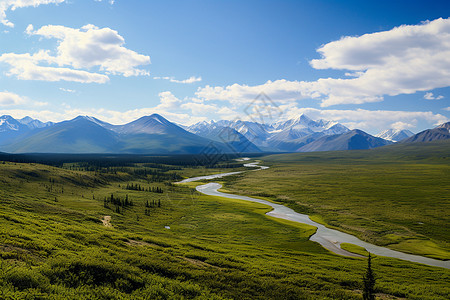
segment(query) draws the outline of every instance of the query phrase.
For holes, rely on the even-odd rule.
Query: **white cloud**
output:
[[[17,94],[6,91],[2,92],[0,92],[0,106],[10,106],[22,104],[26,102],[26,100],[25,98],[18,95]]]
[[[153,79],[158,79],[169,80],[170,82],[177,83],[189,84],[202,81],[202,78],[200,77],[192,76],[187,79],[182,80],[178,80],[173,77],[169,77],[165,76],[167,77],[153,77]]]
[[[450,111],[450,107],[447,107],[442,110]]]
[[[289,81],[282,79],[281,80],[271,81],[270,80],[261,85],[253,86],[235,84],[224,87],[213,87],[208,85],[197,89],[196,96],[205,100],[221,100],[228,101],[234,104],[241,104],[246,102],[250,102],[257,98],[262,93],[264,93],[270,97],[273,101],[286,101],[290,102],[292,101],[315,96],[315,92],[309,88],[310,83],[298,81]]]
[[[110,0],[107,2],[111,5],[113,5],[115,2],[115,0]],[[103,0],[94,0],[97,2],[103,2]]]
[[[17,109],[0,110],[0,115],[10,115],[16,118],[21,118],[28,116],[45,122],[49,121],[56,122],[72,119],[80,115],[86,115],[95,117],[99,119],[116,125],[123,124],[133,121],[145,115],[150,115],[154,113],[158,113],[172,122],[189,125],[206,120],[206,117],[194,117],[187,114],[170,112],[153,108],[143,108],[130,110],[123,112],[111,110],[99,109],[77,109],[66,105],[59,109],[45,110]]]
[[[56,62],[60,65],[68,65],[78,69],[83,68],[90,69],[88,68],[98,67],[109,74],[118,74],[126,76],[148,75],[148,71],[137,69],[138,66],[149,64],[150,60],[149,56],[142,55],[123,47],[125,42],[123,37],[118,34],[118,32],[109,28],[99,28],[91,24],[83,26],[80,30],[67,27],[50,25],[42,27],[31,34],[50,38],[56,38],[58,42]]]
[[[7,20],[6,13],[9,10],[15,11],[17,8],[32,7],[36,7],[40,5],[53,4],[58,4],[63,2],[66,0],[1,0],[0,3],[0,23],[6,26],[10,27],[14,27],[13,23]]]
[[[215,112],[219,109],[214,105],[206,104],[203,103],[189,102],[181,105],[181,108],[184,109],[191,110],[194,115],[208,114],[211,113]]]
[[[439,100],[444,98],[445,97],[441,95],[437,96],[434,96],[434,94],[430,92],[428,92],[424,95],[424,99],[429,100]]]
[[[414,125],[412,124],[407,123],[399,121],[392,124],[391,124],[390,128],[398,130],[402,130],[407,129],[414,128]]]
[[[70,89],[62,88],[58,88],[61,89],[59,90],[70,93],[74,93],[77,91]]]
[[[54,60],[54,58],[48,55],[48,52],[41,51],[32,55],[28,54],[21,54],[7,53],[0,56],[0,61],[9,64],[11,68],[5,73],[9,76],[14,76],[21,80],[38,80],[55,82],[58,81],[69,81],[85,83],[105,83],[109,81],[109,77],[105,75],[97,73],[93,73],[82,70],[76,70],[65,67],[40,66],[40,62],[50,62]]]
[[[158,94],[160,98],[160,104],[155,108],[159,110],[175,109],[179,108],[182,102],[169,91],[165,91]]]
[[[225,100],[233,103],[254,99],[259,93],[263,92],[276,101],[289,101],[310,98],[320,100],[323,107],[332,105],[345,104],[358,104],[381,101],[385,95],[394,96],[401,94],[412,94],[418,91],[425,91],[450,86],[450,19],[439,19],[429,22],[425,22],[419,25],[401,26],[388,31],[374,33],[356,37],[344,37],[337,41],[331,42],[319,48],[318,52],[322,55],[322,59],[315,59],[310,62],[312,67],[318,69],[327,69],[350,70],[344,74],[355,78],[322,78],[312,82],[279,80],[269,81],[264,84],[256,86],[251,86],[235,84],[224,87],[214,87],[208,86],[198,89],[197,96],[207,100]]]
[[[217,113],[220,117],[221,119],[230,120],[240,119],[241,120],[250,120],[250,118],[245,115],[240,117],[240,114],[232,109],[224,106],[225,107],[220,108]]]
[[[432,126],[438,125],[448,121],[448,118],[440,114],[435,114],[429,111],[425,112],[418,111],[414,112],[406,111],[399,111],[377,110],[374,111],[361,109],[351,110],[336,110],[309,108],[298,108],[289,104],[280,106],[281,110],[285,111],[284,119],[294,118],[303,113],[305,114],[313,119],[321,119],[337,121],[352,129],[358,129],[367,130],[375,134],[383,130],[398,127],[396,128],[404,127],[401,129],[410,128],[414,128],[419,122],[426,123]]]
[[[109,74],[128,76],[148,75],[148,72],[137,67],[150,63],[150,58],[123,47],[124,39],[115,31],[109,28],[99,28],[89,24],[79,29],[74,29],[62,26],[47,25],[33,32],[33,27],[29,25],[26,32],[31,35],[37,35],[58,40],[57,55],[52,56],[48,50],[41,50],[33,54],[25,54],[5,53],[0,56],[0,61],[10,65],[10,69],[6,74],[24,80],[63,81],[70,81],[86,83],[105,83],[109,81]],[[97,72],[89,71],[97,68]]]

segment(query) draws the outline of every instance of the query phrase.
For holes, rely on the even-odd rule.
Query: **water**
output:
[[[363,257],[340,248],[340,243],[347,243],[359,246],[376,255],[395,258],[423,264],[431,266],[441,267],[450,269],[450,261],[443,261],[416,255],[408,254],[383,247],[374,245],[363,241],[352,235],[332,229],[311,220],[308,215],[298,213],[291,209],[283,205],[270,202],[265,200],[244,196],[220,192],[218,191],[222,186],[217,183],[208,183],[208,184],[197,186],[197,191],[207,195],[224,197],[225,198],[236,199],[255,202],[270,206],[274,209],[266,214],[270,216],[310,225],[317,227],[316,233],[310,237],[310,240],[318,243],[330,251],[340,255],[354,257]],[[213,179],[243,173],[242,172],[233,172],[203,176],[186,179],[180,182],[190,182],[200,180]],[[259,170],[267,169],[268,167],[258,165],[258,162],[245,164],[244,166],[251,167],[259,167]]]

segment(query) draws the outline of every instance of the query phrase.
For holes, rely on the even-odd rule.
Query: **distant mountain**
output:
[[[414,135],[414,133],[408,130],[402,130],[392,129],[388,129],[376,135],[376,137],[382,138],[386,140],[391,140],[389,141],[397,142],[407,138],[413,135]]]
[[[261,152],[261,150],[244,136],[233,128],[229,127],[222,127],[215,123],[211,122],[202,122],[187,128],[193,133],[200,136],[219,142],[225,143],[229,147],[232,152]]]
[[[124,125],[119,126],[115,126],[112,130],[118,133],[124,144],[121,151],[125,153],[137,153],[141,154],[146,153],[200,153],[209,147],[214,151],[223,153],[230,151],[225,144],[202,137],[189,132],[169,121],[157,114],[144,117]]]
[[[19,131],[29,129],[29,127],[19,121],[8,115],[4,115],[0,117],[0,132]]]
[[[414,135],[406,139],[401,141],[403,143],[426,142],[441,140],[450,139],[450,122],[448,122],[435,127],[437,128],[429,129],[425,130]]]
[[[28,123],[24,122],[21,122],[21,120],[17,120],[12,117],[8,115],[4,115],[0,117],[0,145],[4,145],[8,144],[29,132],[32,128],[33,120],[29,117],[30,121]]]
[[[213,148],[217,152],[232,152],[225,144],[195,135],[168,121],[160,115],[155,114],[150,116],[146,116],[124,125],[113,125],[89,116],[80,116],[72,120],[58,123],[32,131],[25,137],[13,143],[3,146],[0,150],[16,153],[118,153],[151,154],[181,153],[180,154],[200,153],[208,147]]]
[[[34,134],[23,139],[17,142],[2,148],[2,150],[15,153],[116,153],[120,147],[119,139],[117,134],[97,124],[87,117],[80,116],[72,120],[61,122],[40,130]]]
[[[42,122],[39,120],[30,118],[30,117],[27,116],[23,118],[18,120],[21,123],[27,126],[27,127],[31,129],[42,128],[50,126],[54,124],[53,122]]]
[[[202,122],[189,126],[178,126],[157,114],[149,115],[123,125],[113,125],[90,116],[80,116],[72,120],[57,123],[43,122],[27,117],[17,120],[10,116],[0,116],[0,151],[18,153],[106,153],[159,154],[227,153],[245,153],[265,151],[282,152],[300,152],[367,149],[383,146],[399,140],[404,143],[431,141],[450,138],[450,122],[414,135],[409,131],[386,130],[375,137],[360,130],[350,130],[338,122],[323,120],[313,120],[303,114],[296,118],[271,124],[260,124],[256,122],[238,120],[232,121],[223,120],[219,121]]]
[[[272,129],[271,125],[256,123],[258,122],[246,121],[239,120],[231,121],[222,120],[217,122],[217,125],[223,127],[227,127],[231,128],[235,130],[241,134],[251,142],[260,148],[267,148],[266,140],[270,136],[270,132]]]
[[[185,130],[157,114],[153,114],[149,116],[144,116],[136,120],[126,124],[112,127],[112,130],[120,134],[174,134],[185,133]]]
[[[296,118],[271,124],[262,124],[254,122],[238,120],[234,121],[223,120],[215,122],[200,122],[186,128],[190,132],[203,136],[211,138],[210,133],[217,128],[229,128],[244,136],[250,142],[260,149],[266,151],[279,151],[292,152],[305,145],[325,135],[342,134],[350,130],[337,122],[322,120],[315,121],[303,114]]]
[[[303,114],[298,117],[284,122],[280,122],[273,125],[274,130],[272,131],[267,143],[270,147],[283,151],[288,151],[290,152],[295,151],[301,147],[318,139],[323,136],[328,135],[342,134],[349,131],[348,128],[336,122],[323,120],[315,121]]]
[[[306,145],[299,148],[298,152],[330,151],[341,150],[349,150],[366,149],[370,149],[387,145],[392,143],[392,142],[376,137],[375,137],[360,130],[351,130],[351,131],[341,134],[324,136]]]

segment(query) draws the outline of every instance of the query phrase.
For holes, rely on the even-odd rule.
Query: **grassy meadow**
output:
[[[103,169],[68,163],[57,167],[32,163],[0,162],[0,299],[362,299],[362,277],[367,263],[364,259],[336,256],[308,239],[315,232],[313,227],[280,220],[266,216],[269,207],[259,204],[202,195],[193,189],[200,183],[173,184],[178,178],[201,175],[205,172],[235,171],[243,168],[188,168],[166,164],[158,165],[129,164]],[[379,299],[448,299],[450,295],[450,270],[375,256],[373,266],[377,279],[376,287]],[[263,159],[273,165],[268,171],[250,172],[226,182],[229,189],[271,198],[280,191],[281,198],[273,199],[316,214],[332,225],[325,212],[313,210],[311,202],[292,203],[288,201],[299,191],[289,188],[291,183],[262,187],[258,180],[264,181],[274,174],[280,178],[287,175],[303,176],[295,180],[296,184],[307,182],[313,171],[312,162],[301,167],[280,161],[282,155]],[[427,238],[435,249],[446,251],[445,234],[430,226],[431,234],[410,230],[415,237]],[[386,225],[410,228],[393,220],[379,225],[376,218],[370,223],[374,232]],[[426,173],[437,177],[443,171],[438,163]],[[316,163],[316,177],[328,169],[325,162],[321,165]],[[368,222],[359,226],[369,232]],[[139,186],[141,190],[126,188]],[[339,169],[338,163],[330,168]],[[300,169],[305,171],[286,174]]]
[[[231,192],[261,197],[287,205],[299,212],[308,214],[316,221],[355,235],[366,241],[401,251],[446,260],[450,259],[450,235],[448,228],[450,205],[450,142],[445,142],[396,145],[365,151],[326,152],[287,154],[263,157],[263,164],[270,165],[270,169],[257,172],[249,172],[225,179],[225,188]]]

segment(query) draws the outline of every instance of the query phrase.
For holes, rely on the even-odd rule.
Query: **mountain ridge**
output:
[[[387,145],[391,144],[393,143],[381,138],[375,137],[361,130],[355,129],[350,131],[343,134],[331,135],[327,135],[320,138],[308,144],[299,148],[297,152],[331,151],[350,150],[357,150],[370,149]]]
[[[390,141],[397,142],[403,140],[413,135],[414,135],[414,133],[408,130],[390,129],[383,131],[376,135],[374,136],[379,137]]]
[[[403,130],[386,130],[375,136],[357,129],[351,130],[337,122],[320,119],[315,121],[303,114],[293,119],[276,122],[272,124],[262,124],[250,121],[236,120],[203,121],[189,126],[178,125],[157,114],[151,114],[122,125],[114,125],[90,116],[79,116],[73,119],[55,123],[49,122],[45,123],[28,117],[17,120],[7,115],[0,117],[0,151],[16,153],[96,153],[151,154],[186,154],[213,152],[219,153],[282,152],[301,152],[364,149],[369,149],[391,144],[400,138],[402,143],[431,141],[437,139],[446,139],[450,137],[450,122],[411,136],[412,132]],[[406,135],[411,137],[402,139]]]
[[[427,142],[439,140],[443,140],[450,139],[450,122],[446,122],[434,128],[425,130],[414,135],[406,139],[401,141],[401,143]]]

